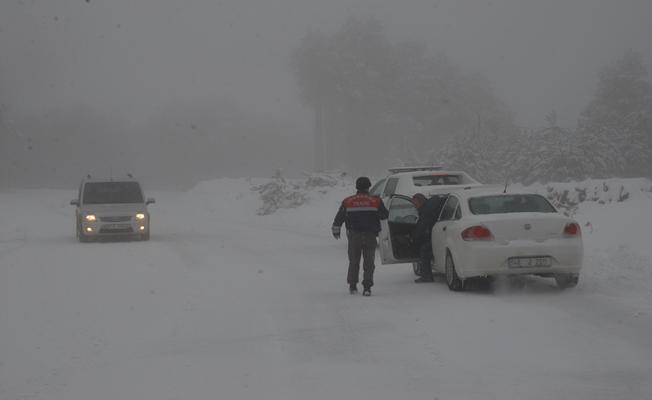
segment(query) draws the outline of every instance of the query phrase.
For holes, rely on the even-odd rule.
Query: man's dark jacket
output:
[[[438,218],[442,208],[447,198],[445,195],[435,195],[426,201],[423,206],[418,209],[419,214],[419,218],[416,225],[414,238],[415,242],[421,244],[430,242],[431,233],[432,229]]]
[[[382,201],[380,197],[364,192],[358,192],[356,195],[350,196],[344,199],[333,222],[333,226],[339,227],[344,223],[348,231],[361,232],[372,232],[377,234],[381,230],[380,219],[387,219],[389,213]]]

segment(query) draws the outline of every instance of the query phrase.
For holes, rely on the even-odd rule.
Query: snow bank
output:
[[[308,174],[305,180],[286,180],[280,174],[270,181],[251,189],[259,193],[262,203],[257,212],[260,215],[268,215],[273,213],[280,209],[295,208],[307,203],[317,193],[325,194],[331,188],[347,186],[349,183],[345,174]]]
[[[608,295],[617,297],[635,307],[644,309],[652,313],[652,222],[652,193],[638,191],[636,186],[628,192],[632,195],[627,199],[620,202],[583,202],[578,206],[574,216],[583,227],[585,250],[585,258],[583,275],[586,282],[592,289]]]
[[[575,182],[536,184],[528,186],[518,185],[513,185],[512,187],[529,190],[539,193],[545,196],[559,209],[569,215],[575,214],[580,203],[593,203],[604,204],[619,203],[627,200],[631,198],[636,198],[648,196],[652,193],[652,181],[646,178],[628,179],[623,179],[611,178],[613,179],[590,180]]]

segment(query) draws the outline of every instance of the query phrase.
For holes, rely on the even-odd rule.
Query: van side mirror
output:
[[[70,205],[79,206],[79,201],[77,200],[71,200],[70,203]]]
[[[155,199],[153,198],[147,198],[146,203],[146,205],[152,204],[156,203]]]

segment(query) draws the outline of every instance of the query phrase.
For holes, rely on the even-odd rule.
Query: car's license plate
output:
[[[130,228],[130,225],[128,224],[107,224],[103,226],[104,229],[111,230],[120,230]]]
[[[508,260],[509,267],[514,268],[544,267],[548,267],[552,265],[552,261],[550,257],[513,257]]]

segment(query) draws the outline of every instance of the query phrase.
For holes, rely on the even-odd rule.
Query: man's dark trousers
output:
[[[375,252],[377,245],[376,232],[360,232],[350,231],[347,233],[348,239],[348,249],[349,265],[347,281],[349,285],[356,285],[359,279],[360,261],[361,255],[363,258],[363,279],[362,283],[364,288],[370,288],[374,285],[373,276],[375,268],[374,260],[375,256]]]
[[[420,276],[425,279],[432,280],[433,278],[432,266],[431,264],[433,256],[432,247],[430,240],[428,240],[420,246],[419,250],[420,262],[419,260],[420,268]]]

